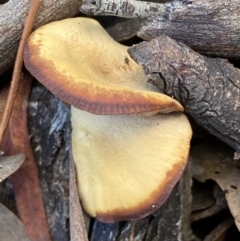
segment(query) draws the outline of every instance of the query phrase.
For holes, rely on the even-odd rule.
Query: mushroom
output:
[[[26,68],[55,95],[72,106],[71,116],[72,130],[72,150],[75,163],[77,167],[78,185],[80,198],[85,209],[90,215],[106,222],[113,222],[144,217],[158,208],[168,197],[172,189],[180,177],[186,164],[191,136],[191,128],[187,119],[183,113],[169,113],[183,111],[182,106],[175,100],[157,91],[155,87],[148,83],[142,67],[135,63],[127,53],[127,47],[115,42],[96,21],[88,18],[75,18],[50,23],[38,29],[31,35],[25,48],[24,57]]]
[[[71,117],[72,129],[72,149],[77,171],[79,194],[84,208],[91,216],[95,217],[104,222],[113,222],[125,220],[141,218],[151,213],[161,206],[166,200],[170,194],[172,189],[179,179],[187,162],[188,157],[189,143],[191,136],[191,128],[185,115],[181,113],[158,114],[150,116],[122,115],[113,115],[109,116],[92,114],[72,107]]]
[[[127,52],[127,47],[118,43],[112,39],[96,20],[85,18],[74,18],[53,22],[41,27],[32,33],[25,48],[24,59],[25,65],[32,75],[50,90],[53,94],[57,96],[65,102],[71,104],[77,108],[86,111],[97,114],[125,114],[143,112],[149,112],[159,110],[162,112],[183,111],[181,104],[172,98],[157,92],[156,88],[152,85],[148,83],[142,67],[130,58]]]

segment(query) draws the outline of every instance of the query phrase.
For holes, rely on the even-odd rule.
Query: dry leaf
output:
[[[13,110],[5,137],[4,142],[2,146],[3,150],[6,155],[12,155],[20,152],[26,154],[26,159],[22,165],[11,177],[14,192],[18,210],[21,219],[30,238],[34,241],[51,241],[50,235],[42,198],[37,169],[32,152],[27,129],[27,115],[28,97],[31,87],[31,76],[27,75],[22,80],[19,86],[18,92],[15,100]]]
[[[0,182],[1,182],[17,170],[21,165],[25,159],[25,155],[23,154],[16,154],[18,155],[6,156],[1,156],[0,159]]]
[[[236,225],[240,231],[240,204],[239,200],[240,194],[240,160],[233,160],[233,151],[226,145],[219,141],[215,140],[213,141],[207,141],[200,144],[194,147],[191,153],[191,157],[193,164],[193,175],[195,179],[201,182],[205,182],[207,179],[211,179],[217,182],[220,187],[225,193],[226,199],[228,203],[229,208],[235,220]]]
[[[21,222],[13,213],[0,203],[0,240],[3,241],[31,241],[28,236],[26,232],[22,223]]]

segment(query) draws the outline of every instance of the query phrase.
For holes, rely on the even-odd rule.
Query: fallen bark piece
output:
[[[199,144],[192,149],[191,154],[193,169],[193,177],[197,180],[201,182],[205,182],[206,180],[211,179],[215,181],[225,193],[226,199],[230,210],[235,220],[236,225],[240,231],[240,205],[239,201],[240,189],[240,160],[232,160],[232,150],[226,145],[217,140],[213,141],[211,140]]]
[[[23,225],[19,219],[9,210],[1,204],[0,205],[0,240],[3,241],[31,241],[28,236],[25,230]]]
[[[51,235],[54,241],[70,241],[68,228],[69,222],[69,156],[68,152],[69,148],[70,133],[69,114],[69,106],[64,105],[60,100],[55,97],[45,88],[39,84],[35,83],[32,87],[31,93],[29,98],[28,115],[28,128],[32,147],[34,154],[35,160],[38,166],[38,173],[42,190],[43,200],[51,232]]]
[[[81,12],[88,14],[99,15],[116,16],[128,18],[140,18],[138,17],[144,18],[153,15],[162,14],[163,6],[165,5],[156,3],[142,1],[130,0],[83,0],[83,2],[80,8]]]
[[[223,1],[207,0],[193,0],[191,1],[175,0],[164,4],[160,3],[151,3],[143,1],[130,0],[132,1],[114,0],[109,1],[105,0],[84,0],[80,10],[85,13],[97,15],[107,15],[118,16],[127,18],[150,17],[149,21],[144,25],[138,33],[138,36],[145,40],[149,40],[164,33],[176,40],[183,42],[197,51],[205,54],[224,57],[239,58],[240,54],[240,27],[239,23],[240,9],[239,0],[226,0],[223,5]]]
[[[8,2],[0,6],[0,56],[0,74],[4,72],[10,65],[12,65],[15,58],[18,46],[25,21],[27,13],[29,8],[30,2],[29,0],[9,0]],[[62,19],[76,15],[79,11],[79,6],[82,0],[42,0],[41,7],[35,24],[35,28],[52,21]]]
[[[188,0],[184,1],[180,0],[174,0],[164,5],[163,13],[157,17],[152,17],[146,25],[144,25],[137,35],[145,40],[149,40],[163,33],[176,40],[184,43],[195,50],[206,55],[211,55],[228,58],[240,58],[240,27],[239,23],[240,9],[239,0],[227,0],[223,2],[214,0]]]
[[[104,20],[102,17],[101,19],[99,18],[101,24],[112,38],[116,41],[118,42],[122,42],[128,40],[136,35],[141,26],[144,24],[145,19],[127,19],[115,17],[104,17]]]
[[[128,49],[130,56],[138,63],[144,66],[145,72],[149,80],[159,87],[162,91],[176,99],[185,107],[185,111],[189,113],[195,120],[198,124],[202,126],[211,133],[232,147],[239,153],[240,151],[240,70],[236,68],[226,60],[218,58],[207,58],[195,52],[185,45],[174,40],[164,35],[162,35],[148,42],[143,42]]]

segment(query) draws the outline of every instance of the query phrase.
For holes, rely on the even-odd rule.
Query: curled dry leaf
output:
[[[0,182],[1,182],[17,170],[21,165],[25,159],[25,155],[20,153],[20,154],[9,156],[4,156],[0,157]]]
[[[19,219],[9,210],[4,206],[1,203],[0,206],[0,240],[3,241],[31,241],[28,236],[25,230],[23,225]]]
[[[226,145],[215,140],[214,142],[207,141],[200,144],[194,147],[191,153],[191,158],[193,162],[193,175],[195,179],[201,182],[205,182],[207,179],[211,179],[217,182],[220,187],[225,193],[229,208],[235,220],[236,225],[240,231],[240,204],[239,200],[240,192],[240,160],[233,160],[233,151]]]

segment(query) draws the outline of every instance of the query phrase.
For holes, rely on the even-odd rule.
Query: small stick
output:
[[[135,220],[132,220],[131,223],[130,234],[129,241],[134,241],[134,236],[135,226],[135,222],[136,224]]]
[[[122,17],[127,18],[145,18],[150,16],[162,14],[163,10],[164,4],[148,2],[144,2],[133,0],[83,0],[83,2],[80,8],[80,11],[86,14],[101,15],[106,15]]]
[[[21,81],[22,75],[23,57],[24,46],[29,35],[30,35],[36,16],[36,15],[41,3],[41,0],[32,0],[26,21],[23,31],[18,50],[14,67],[12,79],[6,105],[4,111],[2,121],[0,127],[0,147],[2,144],[3,140],[6,130],[12,111],[14,103],[17,93],[20,81]]]
[[[73,156],[70,149],[69,168],[69,179],[70,185],[69,183],[70,193],[70,221],[70,233],[71,241],[88,241],[88,237],[83,214],[82,208],[79,200],[77,187],[76,182],[76,178],[75,167],[74,163]]]

